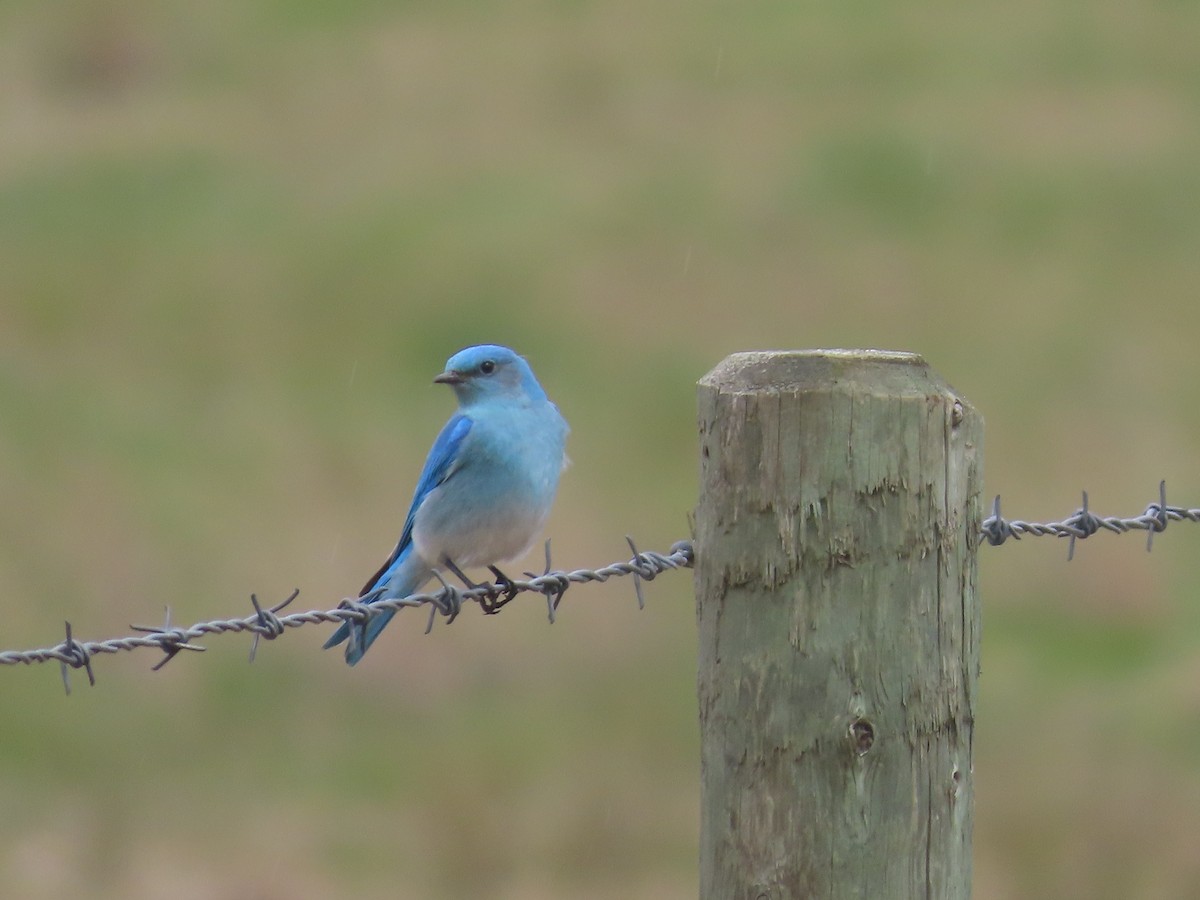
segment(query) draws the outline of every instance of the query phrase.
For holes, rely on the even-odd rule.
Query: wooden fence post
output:
[[[976,560],[980,515],[982,418],[915,354],[860,350],[740,353],[727,358],[700,381],[701,493],[695,521],[699,646],[698,689],[702,748],[700,900],[790,900],[863,898],[964,900],[970,896],[973,804],[972,744],[979,664],[979,611]]]

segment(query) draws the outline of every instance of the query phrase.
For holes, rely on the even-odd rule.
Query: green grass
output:
[[[848,4],[316,3],[6,4],[0,10],[0,582],[4,648],[52,644],[69,618],[83,638],[123,634],[131,622],[191,621],[249,611],[249,592],[322,607],[353,591],[392,544],[423,455],[452,403],[430,380],[454,349],[486,339],[526,351],[572,423],[571,467],[550,528],[560,566],[601,564],[624,555],[623,534],[658,549],[685,535],[695,486],[694,381],[731,350],[868,345],[919,351],[987,417],[987,489],[1003,492],[1008,515],[1061,518],[1086,486],[1102,512],[1137,512],[1165,476],[1177,503],[1196,505],[1199,186],[1197,12],[1182,4]],[[97,659],[98,684],[64,700],[54,667],[0,671],[0,805],[25,812],[0,827],[0,882],[19,897],[180,897],[671,898],[695,896],[698,760],[692,687],[695,632],[686,574],[648,585],[649,608],[637,613],[627,585],[575,589],[553,630],[535,602],[494,620],[467,619],[422,638],[423,622],[399,620],[364,666],[348,671],[315,633],[290,635],[245,666],[246,642],[228,637],[151,675],[149,659]],[[1200,790],[1194,726],[1198,607],[1188,526],[1179,525],[1145,554],[1137,537],[1096,536],[1067,567],[1062,543],[983,548],[984,666],[977,750],[977,898],[1178,897],[1194,890]]]

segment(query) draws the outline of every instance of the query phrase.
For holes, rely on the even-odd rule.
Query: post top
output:
[[[920,354],[907,351],[876,349],[872,348],[828,349],[814,348],[816,349],[788,350],[744,351],[732,353],[722,362],[722,366],[732,363],[738,365],[775,362],[779,360],[810,359],[824,359],[849,361],[882,362],[912,365],[926,365]]]
[[[918,383],[925,389],[942,382],[918,353],[873,349],[813,349],[807,350],[737,352],[727,357],[701,379],[700,385],[720,391],[739,392],[807,389],[841,383],[856,384],[861,387],[869,383],[899,387],[901,382]]]

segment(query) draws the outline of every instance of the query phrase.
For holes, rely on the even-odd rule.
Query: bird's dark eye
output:
[[[480,370],[482,374],[489,375],[493,373],[496,367],[495,361],[490,360],[484,360],[480,365]]]

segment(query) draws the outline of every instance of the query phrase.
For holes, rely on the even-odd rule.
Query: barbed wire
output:
[[[544,595],[551,624],[565,592],[574,583],[605,582],[611,578],[632,575],[639,608],[644,607],[642,581],[650,581],[665,571],[693,567],[694,550],[691,541],[677,541],[666,554],[638,550],[631,538],[626,539],[634,556],[598,569],[551,570],[549,541],[546,545],[546,569],[541,575],[526,572],[527,580],[515,580],[497,576],[497,582],[470,585],[464,589],[450,584],[435,573],[440,583],[439,591],[365,603],[360,598],[345,599],[334,609],[277,615],[298,597],[298,589],[276,605],[264,608],[254,594],[250,595],[255,614],[242,618],[212,620],[185,627],[172,627],[169,606],[162,626],[130,625],[141,634],[96,641],[79,641],[74,637],[71,622],[65,622],[65,640],[49,648],[20,651],[0,651],[0,665],[32,664],[56,661],[60,664],[65,691],[70,694],[69,669],[85,669],[90,685],[96,684],[91,661],[95,655],[154,648],[166,654],[152,669],[158,670],[182,651],[203,652],[206,648],[191,642],[205,636],[234,632],[248,632],[254,635],[249,658],[253,661],[260,639],[274,640],[288,629],[318,623],[365,622],[385,610],[429,606],[428,634],[439,614],[450,623],[458,616],[465,602],[477,602],[484,614],[494,614],[520,593],[535,592]]]
[[[169,606],[162,626],[130,625],[139,634],[98,641],[77,641],[70,622],[65,623],[65,640],[51,647],[22,651],[0,651],[0,666],[58,661],[66,692],[70,693],[69,669],[85,669],[90,684],[95,685],[92,657],[152,647],[165,655],[151,668],[157,671],[182,651],[202,652],[207,648],[191,642],[204,636],[245,631],[254,635],[249,658],[253,662],[260,639],[274,640],[290,628],[319,623],[365,622],[385,610],[429,606],[427,634],[440,614],[449,624],[459,615],[465,602],[476,602],[485,614],[494,614],[523,592],[536,592],[545,596],[550,623],[569,585],[632,575],[639,608],[644,607],[643,583],[666,571],[694,567],[695,550],[692,541],[678,541],[665,553],[639,551],[631,538],[625,537],[634,556],[598,569],[551,570],[549,540],[546,544],[546,567],[542,575],[526,572],[527,580],[511,580],[493,568],[497,581],[458,588],[435,573],[441,585],[436,593],[418,593],[406,597],[366,602],[360,598],[344,599],[336,608],[279,615],[300,594],[297,589],[277,605],[264,608],[252,593],[253,615],[242,618],[212,620],[185,627],[172,626]],[[1082,492],[1082,505],[1062,521],[1040,523],[1002,517],[1000,495],[994,498],[991,515],[982,521],[978,541],[994,546],[1026,536],[1052,536],[1069,539],[1068,560],[1073,558],[1076,542],[1104,530],[1120,534],[1140,529],[1147,532],[1147,552],[1152,548],[1154,535],[1165,530],[1171,521],[1200,522],[1200,509],[1167,505],[1165,481],[1159,484],[1159,498],[1135,517],[1099,516],[1090,511],[1088,493]]]
[[[1159,483],[1159,500],[1147,506],[1144,512],[1133,517],[1098,516],[1090,511],[1088,493],[1082,491],[1082,504],[1073,514],[1058,522],[1038,523],[1021,520],[1006,520],[1001,516],[1000,495],[995,496],[991,515],[984,520],[981,526],[980,540],[996,547],[1010,538],[1018,540],[1024,535],[1069,538],[1068,561],[1073,558],[1076,540],[1085,539],[1101,530],[1123,533],[1133,530],[1147,530],[1146,548],[1148,552],[1152,549],[1154,535],[1165,530],[1171,521],[1200,521],[1200,509],[1171,506],[1167,504],[1165,481]]]

